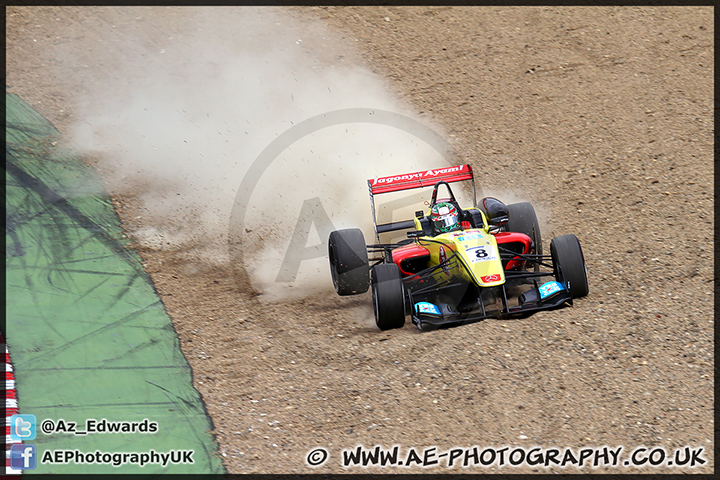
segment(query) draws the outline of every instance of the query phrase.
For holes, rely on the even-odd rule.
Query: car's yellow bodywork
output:
[[[445,233],[435,236],[423,236],[417,238],[417,244],[429,250],[430,256],[429,266],[438,265],[457,253],[457,262],[449,261],[447,266],[434,274],[435,280],[441,282],[456,277],[481,287],[489,287],[503,284],[505,280],[505,275],[496,240],[487,228],[471,228],[459,231]],[[423,230],[418,217],[415,221],[416,230]],[[484,225],[488,225],[488,221],[483,221]]]

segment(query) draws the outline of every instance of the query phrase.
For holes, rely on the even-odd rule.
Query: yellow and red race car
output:
[[[573,299],[589,294],[588,277],[582,249],[576,236],[571,234],[553,238],[550,243],[550,255],[543,255],[540,230],[534,208],[527,202],[506,205],[495,198],[485,197],[477,204],[473,172],[469,164],[368,180],[376,244],[367,245],[361,230],[356,228],[333,231],[329,238],[329,259],[333,284],[339,296],[365,293],[371,285],[376,324],[382,330],[404,327],[407,314],[420,330],[473,322],[488,318],[523,317],[540,310],[549,310],[573,303]],[[432,198],[426,210],[416,211],[413,220],[376,224],[375,195],[433,186]],[[471,181],[473,201],[477,208],[461,209],[449,183]],[[394,243],[380,243],[380,234],[407,229],[407,239]],[[438,198],[440,189],[447,189],[447,198]]]

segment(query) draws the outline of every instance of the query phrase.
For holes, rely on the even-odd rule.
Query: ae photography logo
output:
[[[623,446],[613,447],[554,448],[532,447],[459,447],[443,450],[435,446],[424,448],[411,447],[405,448],[398,445],[388,448],[379,445],[369,448],[360,445],[353,449],[342,449],[338,464],[344,468],[360,467],[409,468],[413,467],[428,468],[510,467],[529,466],[546,468],[555,467],[588,467],[593,469],[601,467],[626,468],[649,466],[654,467],[683,467],[692,468],[704,465],[708,462],[703,456],[705,448],[685,446],[670,452],[663,447],[639,447],[627,452]],[[317,447],[306,454],[305,463],[311,467],[319,467],[325,465],[331,456],[327,448]]]
[[[229,232],[229,243],[230,257],[234,265],[243,266],[244,242],[247,208],[253,198],[253,194],[263,175],[274,161],[290,146],[307,136],[326,128],[339,125],[364,124],[373,124],[395,128],[409,134],[425,143],[441,155],[454,155],[454,149],[440,134],[416,120],[401,114],[383,110],[363,108],[352,108],[332,111],[309,118],[295,125],[274,139],[259,155],[250,166],[239,187],[232,207]],[[294,230],[289,235],[290,241],[275,279],[276,283],[294,282],[300,270],[303,261],[327,256],[327,237],[335,228],[328,213],[328,207],[336,206],[328,199],[322,199],[315,196],[304,200]],[[306,245],[313,226],[320,235],[321,243],[316,245]],[[335,159],[336,164],[329,163],[325,166],[331,174],[341,174],[337,167],[342,167],[342,159]],[[361,190],[366,179],[356,179]],[[241,271],[235,270],[236,276],[245,274]],[[302,189],[304,185],[298,185],[297,189]],[[407,205],[396,205],[402,207]]]

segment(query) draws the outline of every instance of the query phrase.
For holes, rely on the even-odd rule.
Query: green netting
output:
[[[39,432],[36,439],[25,442],[36,444],[39,457],[49,450],[77,450],[83,452],[167,452],[173,450],[193,450],[193,464],[135,466],[42,464],[25,473],[224,473],[224,468],[216,454],[217,446],[210,432],[212,427],[198,392],[192,386],[190,366],[181,351],[175,330],[136,252],[127,248],[117,216],[93,169],[57,147],[57,132],[52,125],[15,95],[6,94],[6,220],[6,339],[15,368],[20,413],[35,414],[39,422],[45,419],[75,421],[82,430],[89,418],[117,421],[141,421],[146,418],[158,423],[158,433],[141,433],[78,435],[60,433],[48,436]]]

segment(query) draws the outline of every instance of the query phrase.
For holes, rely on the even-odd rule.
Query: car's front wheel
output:
[[[539,223],[533,205],[528,202],[523,202],[508,205],[508,221],[506,225],[507,232],[519,232],[527,235],[532,239],[535,244],[535,253],[542,256],[542,242]]]
[[[374,311],[376,324],[380,330],[386,330],[404,327],[405,321],[405,305],[404,290],[401,273],[399,267],[393,263],[391,264],[381,264],[374,267],[371,271],[371,280]]]
[[[585,297],[589,292],[589,286],[586,266],[582,250],[579,241],[575,235],[569,234],[553,238],[550,245],[555,277],[560,282],[570,282],[570,292],[573,298]]]

